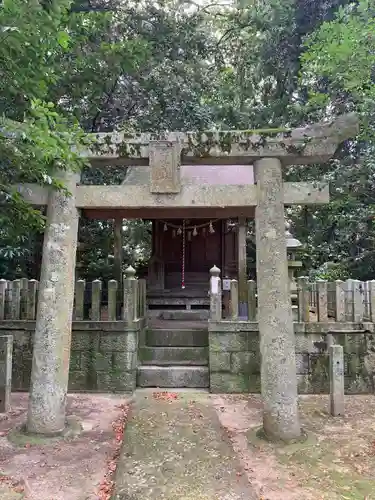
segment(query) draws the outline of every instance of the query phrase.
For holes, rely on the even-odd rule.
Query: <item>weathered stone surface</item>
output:
[[[105,133],[93,135],[93,144],[86,154],[90,159],[101,159],[105,161],[119,159],[125,164],[135,165],[140,161],[150,157],[150,146],[156,141],[178,142],[181,146],[183,157],[195,157],[195,161],[203,163],[211,156],[219,163],[236,163],[243,162],[245,157],[248,162],[264,157],[275,158],[282,158],[285,164],[302,164],[322,162],[328,160],[342,141],[356,136],[359,129],[359,122],[356,114],[347,114],[339,117],[330,123],[318,123],[295,129],[267,129],[240,131],[170,132],[159,134],[137,134],[131,137],[127,134],[116,132],[109,134]]]
[[[330,387],[330,411],[332,416],[343,416],[345,407],[344,394],[344,358],[343,347],[339,345],[331,345],[329,348],[329,365]]]
[[[263,416],[263,425],[266,435],[271,438],[286,440],[299,438],[301,433],[298,410],[294,330],[293,326],[289,285],[287,256],[285,236],[285,227],[282,170],[280,161],[276,159],[264,158],[255,163],[258,198],[256,213],[257,282],[258,296],[258,319],[260,336],[262,395],[264,405]]]
[[[210,351],[248,351],[255,350],[259,349],[259,337],[258,333],[250,332],[223,333],[219,333],[209,332],[209,339]]]
[[[218,372],[216,373],[210,373],[210,392],[215,393],[244,393],[253,392],[249,389],[255,387],[254,380],[256,380],[256,375],[251,383],[250,379],[251,377],[247,374],[234,374],[222,372]],[[258,393],[260,389],[260,384],[258,384],[257,390],[253,391]],[[259,375],[258,378],[259,381]]]
[[[192,330],[188,329],[184,330],[176,330],[153,329],[147,331],[146,338],[146,342],[148,346],[163,347],[203,347],[208,345],[208,333],[206,329],[198,330]]]
[[[78,222],[78,213],[75,201],[77,175],[72,173],[62,173],[61,177],[70,193],[54,191],[50,192],[47,211],[47,220],[44,239],[42,265],[34,342],[32,370],[27,426],[29,432],[44,434],[61,433],[65,426],[65,416],[66,396],[68,385],[73,305]]]
[[[145,365],[138,368],[138,372],[137,385],[141,387],[179,388],[205,388],[209,387],[209,372],[207,367],[199,366],[157,366]]]
[[[11,390],[12,376],[12,361],[13,343],[13,339],[11,335],[1,335],[0,338],[0,413],[5,413],[9,411],[10,405]]]
[[[96,389],[100,392],[133,392],[136,387],[136,379],[137,375],[136,370],[129,371],[117,370],[119,371],[104,372],[97,372],[97,385]]]
[[[156,194],[179,193],[181,188],[180,173],[181,151],[181,147],[178,142],[162,141],[151,141],[149,147],[150,179],[150,192]]]
[[[158,314],[159,319],[160,318],[168,321],[172,320],[177,321],[200,321],[208,319],[209,313],[207,310],[165,310]]]
[[[76,204],[77,208],[89,208],[94,209],[101,208],[114,209],[125,208],[129,209],[146,208],[151,209],[160,208],[160,196],[163,201],[163,208],[171,209],[184,207],[190,209],[193,205],[201,207],[211,207],[219,209],[223,207],[232,207],[256,206],[257,202],[256,186],[250,185],[185,185],[182,191],[174,196],[166,195],[160,195],[156,196],[150,192],[148,181],[145,185],[105,186],[77,186]],[[304,182],[290,182],[284,184],[284,200],[286,204],[325,204],[329,202],[329,187],[324,185],[318,186],[312,183]],[[21,192],[27,202],[36,205],[45,205],[48,198],[48,190],[32,184],[15,187]]]
[[[306,353],[296,353],[296,373],[299,374],[308,374],[309,372],[309,355]]]
[[[99,343],[100,335],[96,332],[90,332],[88,335],[88,332],[75,331],[72,336],[71,347],[72,351],[83,351],[91,349],[99,350]]]
[[[233,352],[231,360],[231,370],[233,373],[260,374],[260,356],[258,352]]]
[[[209,360],[210,372],[221,372],[225,371],[230,372],[231,368],[231,352],[210,351]]]
[[[208,365],[208,347],[141,347],[138,353],[140,361],[143,363],[159,365],[167,364],[172,365],[180,364],[191,365]]]
[[[136,352],[138,345],[138,337],[136,331],[131,331],[127,332],[107,333],[100,334],[99,350],[104,352],[107,351],[111,352],[114,351],[127,351]]]

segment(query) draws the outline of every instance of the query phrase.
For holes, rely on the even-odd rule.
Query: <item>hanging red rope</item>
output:
[[[185,258],[186,242],[185,237],[186,239],[186,225],[185,220],[183,220],[182,237],[182,261],[181,280],[181,288],[185,290]]]

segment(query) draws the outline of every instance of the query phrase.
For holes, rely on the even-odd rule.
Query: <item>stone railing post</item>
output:
[[[368,282],[369,298],[369,299],[370,321],[374,323],[375,323],[375,280],[372,280]]]
[[[9,411],[10,407],[11,387],[12,365],[13,341],[13,337],[10,335],[0,336],[0,413],[5,413]]]
[[[101,317],[101,310],[102,288],[102,284],[101,280],[97,279],[92,282],[91,301],[91,320],[94,321],[100,321]]]
[[[335,283],[335,320],[338,322],[344,322],[346,318],[345,299],[346,301],[345,282],[341,280],[336,280]]]
[[[253,280],[248,280],[247,284],[248,286],[248,321],[256,321],[257,313],[257,306],[256,291],[257,287],[256,286],[256,282]]]
[[[108,320],[111,321],[116,321],[117,317],[117,298],[118,284],[117,280],[109,280],[108,285]]]
[[[327,281],[323,280],[317,280],[316,284],[317,296],[316,301],[317,299],[317,312],[318,322],[328,322],[328,285]]]
[[[1,279],[0,282],[0,320],[6,319],[5,318],[5,312],[6,294],[7,284],[7,280],[3,279]]]
[[[29,280],[28,287],[28,292],[27,290],[28,295],[27,299],[26,318],[29,320],[35,320],[36,316],[37,305],[38,291],[39,282],[37,280],[33,279]]]
[[[310,297],[309,282],[308,277],[302,276],[296,279],[297,284],[298,304],[298,322],[310,322]]]
[[[136,272],[132,266],[129,266],[125,271],[125,275],[123,287],[123,319],[128,325],[132,325],[137,318],[137,311],[138,289],[138,281],[135,276]]]
[[[21,301],[21,281],[22,280],[18,279],[17,280],[13,280],[12,285],[11,306],[11,319],[15,320],[20,319],[20,315],[21,307],[20,309]]]
[[[80,321],[84,320],[84,312],[85,294],[85,290],[86,284],[85,280],[80,279],[76,281],[75,286],[75,299],[74,318],[75,320]]]
[[[220,269],[214,265],[210,270],[210,319],[213,321],[220,321],[222,318],[222,295],[221,288]]]
[[[329,359],[330,391],[330,411],[332,416],[344,416],[344,361],[343,346],[339,345],[331,345],[329,348]]]
[[[231,279],[230,290],[230,319],[235,320],[237,320],[239,315],[239,285],[238,281],[233,279],[232,281]]]
[[[358,323],[363,321],[364,313],[364,294],[363,285],[361,281],[357,280],[353,280],[353,321]]]

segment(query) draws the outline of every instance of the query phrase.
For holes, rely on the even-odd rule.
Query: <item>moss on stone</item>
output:
[[[61,433],[52,435],[43,435],[27,432],[26,425],[12,429],[7,436],[8,440],[13,444],[23,447],[36,446],[49,444],[63,439],[72,439],[79,436],[82,432],[83,428],[80,419],[73,415],[71,415],[66,418],[66,425],[64,429]]]

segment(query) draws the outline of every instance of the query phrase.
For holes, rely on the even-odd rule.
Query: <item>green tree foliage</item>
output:
[[[360,0],[354,3],[344,0],[251,0],[229,3],[186,0],[150,0],[119,2],[115,0],[67,1],[5,0],[0,11],[0,36],[5,40],[0,45],[0,114],[3,120],[0,136],[0,180],[2,193],[15,180],[31,179],[40,183],[53,182],[52,170],[57,160],[65,167],[80,168],[76,158],[71,156],[71,145],[82,141],[81,130],[92,132],[121,128],[130,131],[187,130],[209,128],[226,129],[289,126],[298,126],[352,109],[360,111],[363,125],[361,137],[355,142],[344,144],[331,164],[291,168],[284,174],[291,180],[330,180],[332,188],[332,204],[321,208],[295,207],[290,213],[296,234],[303,243],[303,255],[306,269],[320,269],[324,276],[370,278],[374,277],[373,183],[374,176],[372,119],[373,115],[374,2]],[[35,212],[24,206],[19,196],[15,195],[6,202],[14,205],[3,227],[17,229],[24,241],[13,231],[1,231],[0,269],[16,269],[19,274],[32,273],[29,235],[36,238],[28,229],[39,220]],[[100,275],[113,276],[113,222],[82,219],[79,238],[86,244],[80,252],[80,275],[91,279]],[[142,260],[149,250],[149,227],[147,223],[127,220],[124,241],[125,262]],[[83,183],[120,184],[127,170],[116,168],[83,170]]]
[[[362,121],[361,134],[356,141],[345,144],[342,149],[326,171],[315,169],[324,178],[330,180],[332,188],[332,204],[315,211],[303,209],[304,217],[300,217],[301,211],[295,212],[297,228],[306,241],[310,263],[313,268],[323,264],[322,272],[327,273],[327,263],[331,263],[329,267],[337,274],[362,279],[372,279],[375,274],[375,255],[374,251],[375,229],[374,223],[375,211],[374,197],[375,179],[374,144],[374,128],[373,124],[375,96],[374,74],[375,50],[375,23],[374,19],[375,5],[373,1],[362,0],[354,4],[340,7],[333,19],[324,23],[306,39],[304,51],[301,58],[301,85],[309,91],[309,106],[317,112],[320,117],[327,117],[353,109],[357,111]]]

